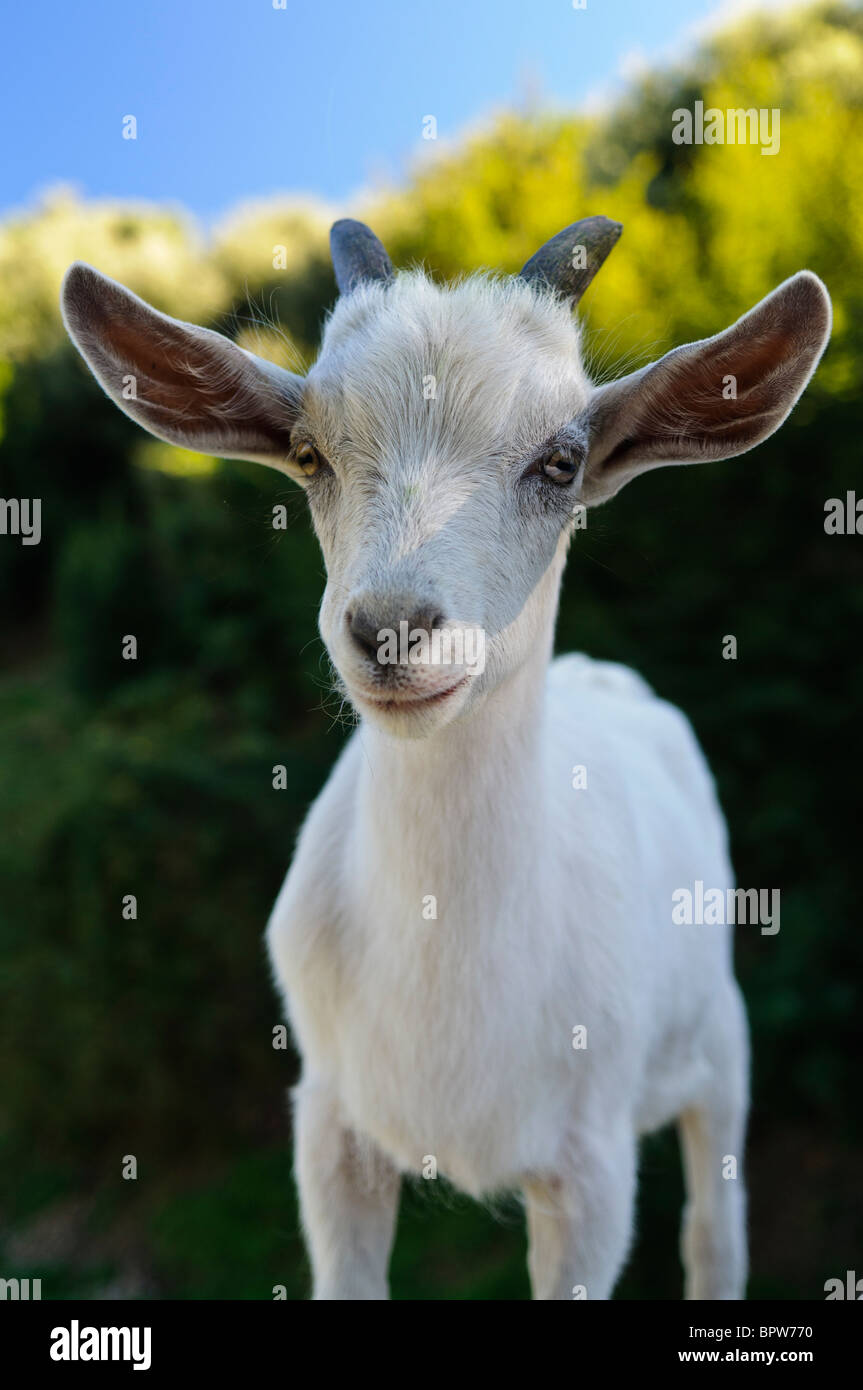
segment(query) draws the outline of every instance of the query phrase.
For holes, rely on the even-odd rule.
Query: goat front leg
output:
[[[388,1269],[401,1183],[398,1172],[371,1142],[345,1124],[336,1096],[328,1086],[305,1079],[294,1092],[295,1170],[300,1198],[301,1217],[313,1273],[313,1299],[318,1300],[384,1300],[388,1298]]]
[[[528,1259],[533,1295],[535,1300],[609,1299],[627,1255],[632,1232],[637,1140],[628,1128],[615,1136],[597,1135],[589,1141],[581,1139],[568,1147],[566,1161],[558,1174],[530,1177],[523,1184],[527,1207],[529,1254]]]

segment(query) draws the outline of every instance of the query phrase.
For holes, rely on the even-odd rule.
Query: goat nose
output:
[[[388,632],[392,631],[398,641],[401,635],[401,624],[405,622],[408,636],[417,630],[424,630],[430,635],[437,628],[441,628],[445,621],[444,615],[436,610],[423,609],[412,614],[402,611],[395,617],[381,621],[371,615],[367,609],[359,607],[346,611],[345,618],[350,634],[355,644],[364,655],[375,663],[379,662],[379,652]]]

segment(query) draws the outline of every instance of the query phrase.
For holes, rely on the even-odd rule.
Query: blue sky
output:
[[[694,23],[717,10],[717,0],[589,0],[582,11],[566,0],[286,0],[282,10],[270,0],[46,0],[7,8],[4,24],[4,72],[0,100],[4,150],[0,211],[29,204],[46,187],[63,182],[88,195],[184,203],[207,224],[239,201],[285,192],[311,194],[347,208],[358,189],[399,176],[427,144],[421,137],[423,117],[435,115],[440,139],[452,139],[495,107],[517,103],[531,90],[557,106],[576,107],[618,81],[634,55],[655,60],[684,45]],[[137,141],[122,139],[122,119],[131,113],[139,124]]]

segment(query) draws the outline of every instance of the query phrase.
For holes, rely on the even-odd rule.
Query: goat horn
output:
[[[330,246],[336,280],[340,293],[346,294],[363,282],[379,281],[386,282],[393,278],[392,264],[382,244],[367,225],[352,219],[340,219],[333,224],[330,234]]]
[[[520,276],[530,284],[545,285],[576,304],[618,240],[623,230],[622,225],[602,216],[593,216],[582,219],[566,228],[548,241],[529,259],[520,272]],[[582,250],[584,254],[576,258],[575,250]]]

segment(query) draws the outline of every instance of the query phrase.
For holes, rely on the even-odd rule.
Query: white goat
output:
[[[697,880],[723,890],[733,883],[725,829],[709,772],[686,719],[625,668],[571,656],[549,665],[562,568],[579,504],[601,504],[638,473],[659,465],[729,457],[749,449],[777,429],[804,388],[830,335],[830,298],[811,272],[793,276],[723,334],[674,350],[651,366],[596,389],[584,373],[571,308],[620,234],[617,224],[591,217],[559,234],[513,279],[477,276],[443,289],[417,271],[394,276],[384,248],[362,223],[337,222],[331,243],[342,296],[328,322],[319,359],[304,381],[250,355],[219,335],[169,319],[85,265],[71,267],[62,293],[66,327],[104,388],[122,409],[159,437],[185,447],[272,464],[305,487],[328,570],[320,632],[361,721],[309,815],[267,932],[271,957],[304,1061],[296,1097],[296,1168],[317,1299],[384,1299],[401,1173],[439,1172],[473,1195],[520,1186],[526,1196],[532,1287],[536,1299],[609,1298],[630,1244],[638,1135],[676,1118],[682,1138],[688,1199],[683,1242],[688,1298],[742,1298],[747,1254],[742,1156],[748,1085],[747,1031],[726,927],[674,925],[671,894]],[[472,626],[485,632],[485,665],[384,664],[378,643],[406,619],[413,634]],[[573,790],[573,765],[586,768],[587,788]]]

